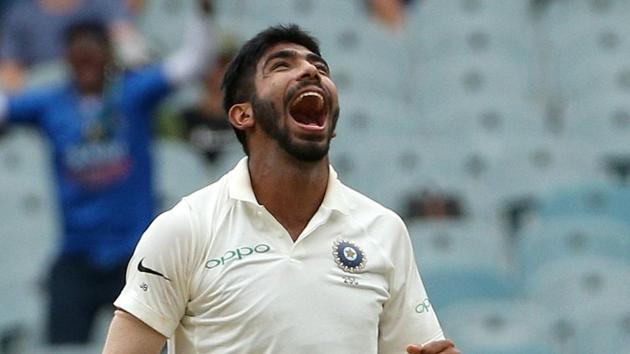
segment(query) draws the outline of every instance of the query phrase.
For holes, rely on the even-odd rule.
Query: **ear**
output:
[[[245,130],[254,126],[255,122],[251,105],[250,103],[238,103],[231,107],[228,113],[228,117],[230,122],[234,128],[241,130]]]

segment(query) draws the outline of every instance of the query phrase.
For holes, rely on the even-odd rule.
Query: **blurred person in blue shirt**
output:
[[[155,206],[150,145],[151,145],[153,111],[163,98],[178,86],[200,74],[214,49],[212,21],[202,19],[200,13],[211,13],[209,6],[204,6],[186,32],[181,49],[161,63],[134,70],[123,70],[115,67],[109,30],[102,22],[81,22],[71,25],[65,33],[66,60],[72,77],[59,86],[41,88],[9,95],[0,94],[0,125],[25,123],[38,126],[47,137],[54,166],[57,197],[61,205],[63,235],[58,255],[51,269],[48,287],[50,297],[47,340],[54,344],[87,342],[95,315],[100,308],[111,305],[123,286],[126,265],[140,236],[155,215]]]

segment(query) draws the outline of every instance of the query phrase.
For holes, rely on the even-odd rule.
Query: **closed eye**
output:
[[[271,68],[272,72],[274,70],[286,68],[289,68],[289,64],[285,61],[278,61],[272,65]]]
[[[323,63],[318,63],[314,65],[316,66],[316,67],[322,74],[327,75],[329,74],[329,69],[327,65]]]

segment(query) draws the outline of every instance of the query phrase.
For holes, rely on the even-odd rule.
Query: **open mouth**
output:
[[[303,126],[314,128],[321,128],[325,125],[326,119],[325,99],[321,93],[314,91],[305,91],[298,95],[291,103],[289,107],[289,113],[296,122]]]

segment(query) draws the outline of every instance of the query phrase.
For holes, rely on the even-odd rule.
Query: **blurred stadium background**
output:
[[[405,26],[395,32],[371,19],[362,0],[216,0],[218,21],[224,31],[244,40],[269,24],[297,22],[319,37],[339,88],[342,114],[331,152],[333,164],[344,182],[405,216],[425,285],[448,336],[467,354],[555,354],[630,353],[630,82],[630,0],[417,0],[407,8]],[[42,323],[42,292],[41,277],[54,248],[58,227],[46,146],[36,131],[14,128],[0,140],[0,234],[3,254],[0,260],[0,353],[49,353],[46,348],[35,349]],[[172,206],[179,198],[221,176],[242,154],[238,145],[229,146],[217,161],[209,165],[188,143],[169,138],[168,124],[161,124],[161,137],[156,143],[159,188],[163,209]],[[151,50],[161,56],[177,46],[179,35],[194,2],[185,0],[149,0],[139,22]],[[104,313],[93,346],[63,349],[63,353],[99,353],[111,313]],[[29,81],[32,86],[63,75],[54,64],[33,70]],[[195,86],[169,101],[164,110],[172,111],[195,95]],[[421,203],[426,196],[434,197],[433,208]]]

